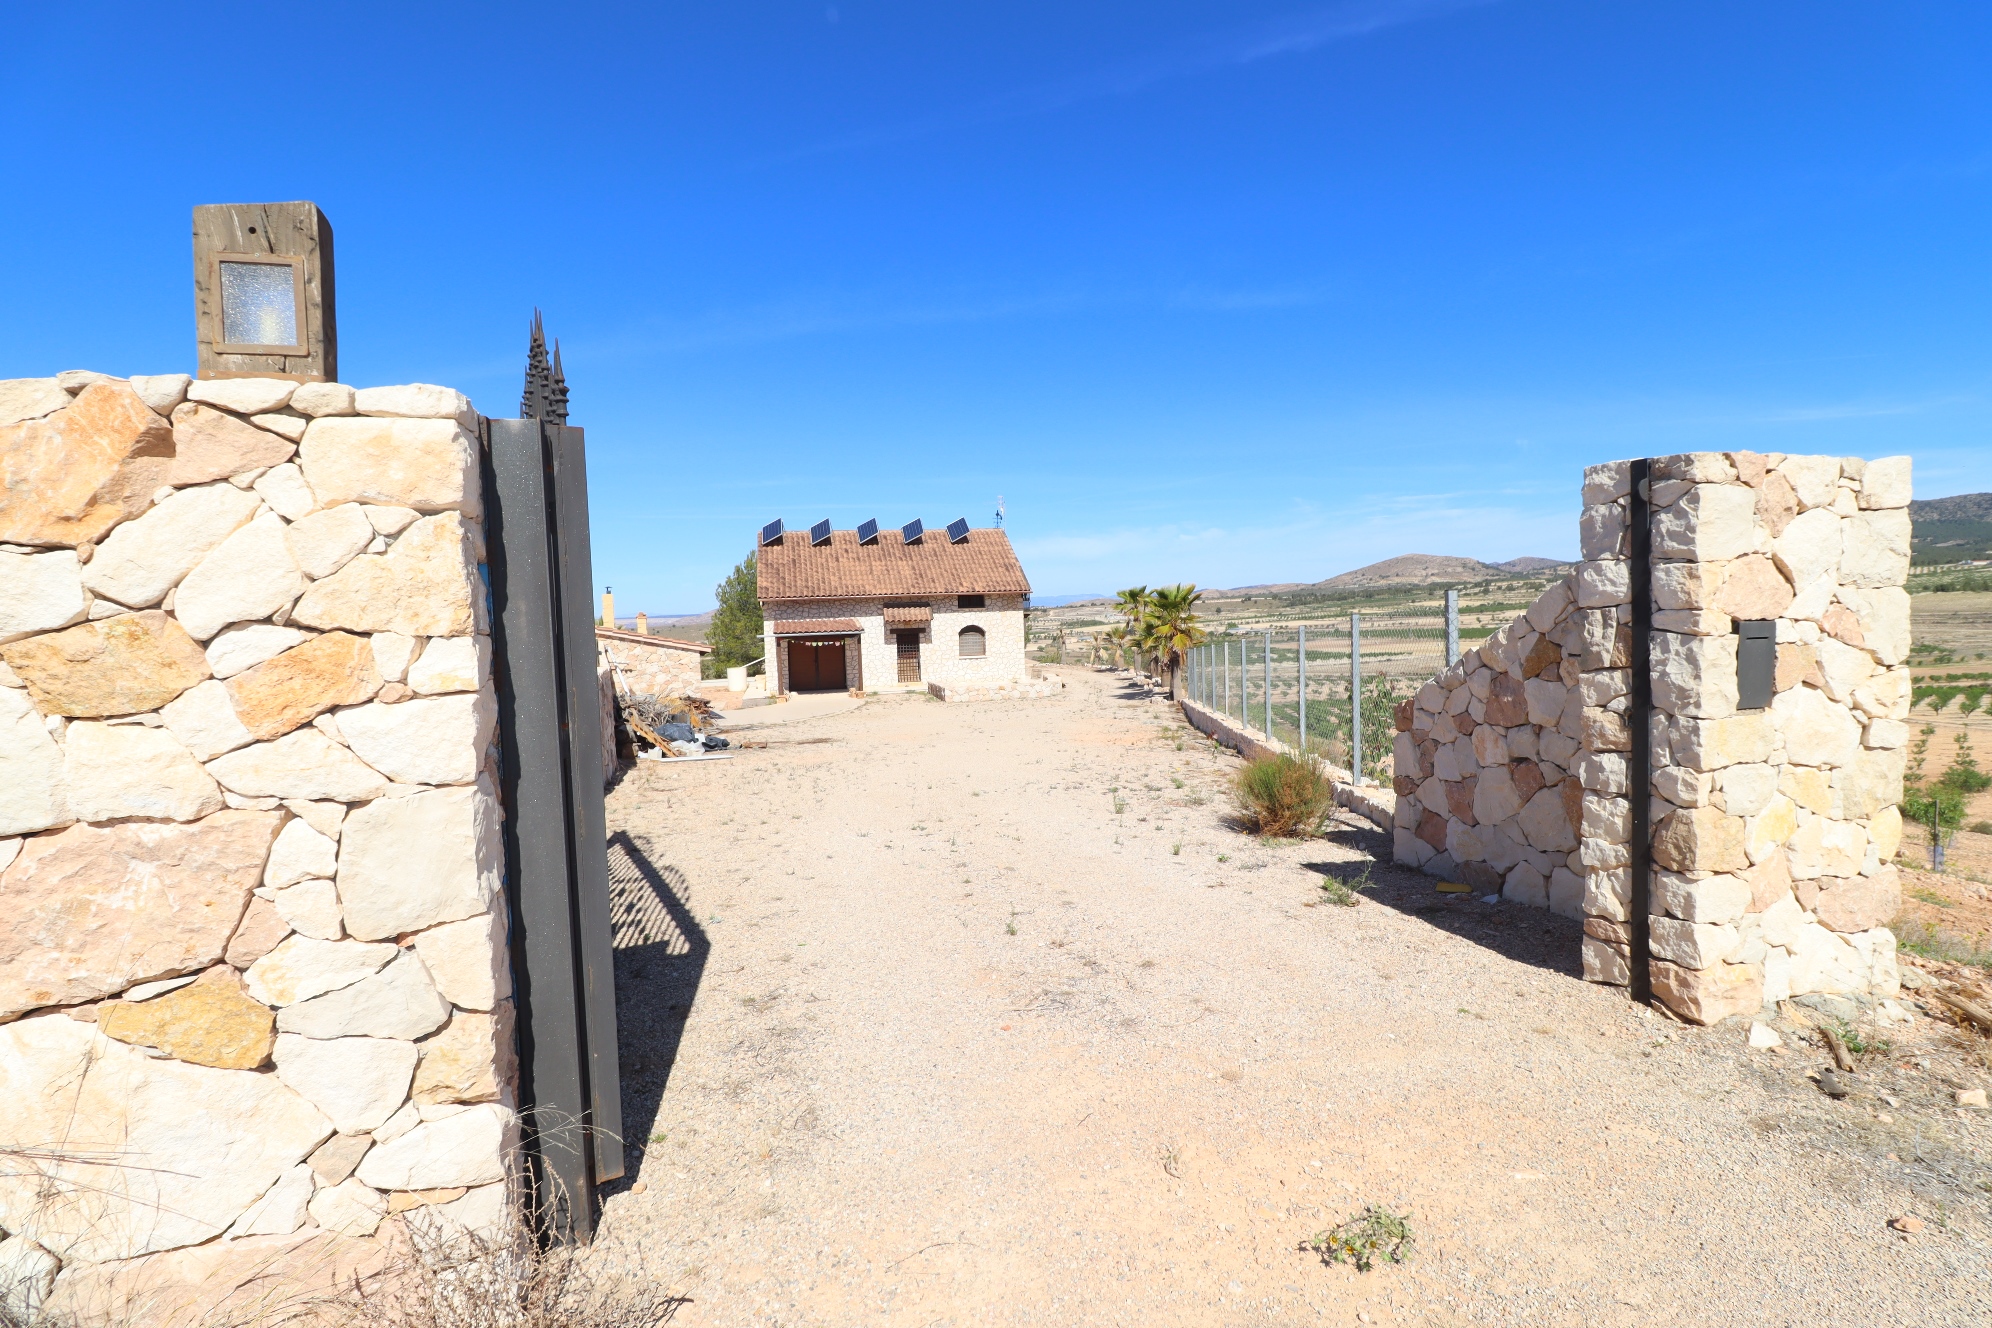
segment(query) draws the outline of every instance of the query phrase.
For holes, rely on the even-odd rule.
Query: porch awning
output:
[[[932,623],[932,610],[930,606],[920,606],[886,606],[883,611],[885,625],[889,628],[909,628],[926,627]]]
[[[792,620],[775,623],[775,633],[778,638],[802,636],[853,635],[861,631],[855,619],[823,619],[819,620]]]

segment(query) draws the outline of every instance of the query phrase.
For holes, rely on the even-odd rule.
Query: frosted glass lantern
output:
[[[237,354],[305,354],[299,330],[304,320],[302,263],[292,258],[225,254],[217,256],[220,336],[216,351]]]

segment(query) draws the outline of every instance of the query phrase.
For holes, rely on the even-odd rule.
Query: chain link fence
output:
[[[1311,622],[1288,622],[1216,632],[1189,654],[1185,696],[1281,741],[1385,784],[1390,781],[1394,707],[1507,619],[1508,614],[1470,614],[1462,624],[1456,592],[1446,592],[1444,607],[1387,610]]]

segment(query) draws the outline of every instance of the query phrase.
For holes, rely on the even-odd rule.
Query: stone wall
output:
[[[630,693],[660,696],[681,696],[694,689],[701,679],[701,661],[708,651],[693,643],[618,631],[612,633],[598,628],[596,634],[600,657],[619,671],[624,684]]]
[[[0,1146],[41,1149],[39,1165],[0,1167],[1,1260],[84,1285],[96,1264],[252,1237],[275,1249],[376,1238],[393,1212],[486,1226],[502,1212],[515,1083],[481,517],[478,418],[460,393],[427,385],[366,389],[263,379],[111,378],[79,374],[0,384],[0,984]]]
[[[1910,461],[1735,453],[1691,453],[1654,460],[1649,481],[1651,548],[1651,982],[1655,995],[1680,1016],[1704,1023],[1812,993],[1896,994],[1895,940],[1887,926],[1901,903],[1895,868],[1908,710]],[[1582,789],[1562,799],[1579,841],[1547,879],[1543,902],[1584,916],[1583,967],[1590,980],[1621,984],[1629,980],[1630,688],[1629,462],[1588,468],[1581,528],[1584,562],[1513,624],[1433,682],[1399,714],[1397,856],[1437,874],[1485,886],[1498,871],[1504,895],[1533,898],[1533,876],[1514,886],[1515,873],[1564,841],[1544,808],[1534,838],[1515,812],[1490,836],[1484,826],[1510,799],[1483,800],[1495,737],[1462,745],[1441,716],[1465,713],[1478,736],[1496,690],[1526,706],[1544,786],[1526,804],[1541,800],[1556,764]],[[1739,709],[1736,621],[1774,619],[1778,647],[1774,699],[1767,709]],[[1504,727],[1508,774],[1493,783],[1519,789],[1513,727]],[[1551,669],[1565,699],[1552,719]]]
[[[1574,614],[1574,577],[1553,583],[1526,610],[1399,705],[1395,714],[1394,785],[1398,800],[1393,834],[1395,858],[1446,881],[1575,917],[1581,916],[1585,873],[1578,854],[1583,785],[1574,772],[1582,762],[1581,711],[1578,694],[1581,617]]]

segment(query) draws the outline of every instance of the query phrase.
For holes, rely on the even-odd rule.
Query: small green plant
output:
[[[1183,844],[1179,841],[1172,844],[1171,850],[1172,856],[1180,856]]]
[[[1854,1055],[1880,1054],[1887,1055],[1893,1048],[1893,1042],[1870,1032],[1864,1032],[1855,1025],[1844,1020],[1835,1019],[1836,1030],[1848,1051]]]
[[[1172,776],[1171,779],[1173,786],[1178,789],[1185,788],[1185,783],[1180,777]]]
[[[1350,907],[1355,906],[1359,901],[1357,892],[1373,888],[1374,884],[1369,868],[1366,866],[1361,870],[1345,879],[1334,876],[1324,876],[1318,885],[1324,896],[1324,902]]]
[[[1942,908],[1951,908],[1955,906],[1954,902],[1933,890],[1926,887],[1918,887],[1911,892],[1913,897],[1925,903]]]
[[[1233,788],[1237,808],[1262,837],[1297,838],[1317,834],[1333,810],[1333,784],[1324,766],[1318,760],[1281,753],[1256,759],[1238,771]]]
[[[1992,835],[1992,820],[1979,820],[1971,823],[1967,828],[1971,833]]]
[[[1018,935],[1018,929],[1014,921],[1009,921],[1006,925],[1006,934],[1013,936]]]
[[[1230,860],[1230,855],[1226,854],[1218,854],[1216,860],[1220,863],[1228,863]]]
[[[1303,1242],[1302,1251],[1316,1253],[1326,1265],[1352,1261],[1358,1271],[1369,1272],[1378,1259],[1392,1263],[1403,1263],[1413,1250],[1414,1242],[1407,1215],[1400,1215],[1372,1204],[1354,1217]]]

